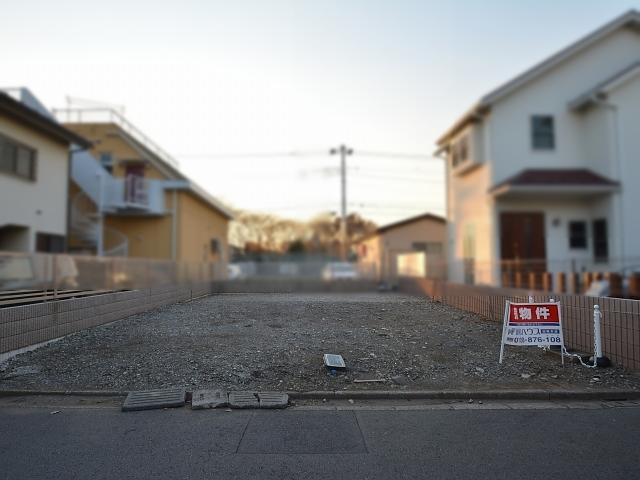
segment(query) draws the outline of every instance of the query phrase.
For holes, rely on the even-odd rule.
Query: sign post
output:
[[[507,300],[505,308],[499,363],[502,363],[505,345],[526,346],[559,346],[564,353],[564,342],[560,306],[560,302],[551,302],[536,303],[532,302],[524,303],[514,303]],[[564,366],[564,355],[561,355],[562,362]]]

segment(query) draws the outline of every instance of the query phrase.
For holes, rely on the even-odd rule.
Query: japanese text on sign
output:
[[[562,345],[563,343],[560,320],[559,307],[558,303],[546,303],[528,304],[508,303],[508,318],[503,340],[504,344],[525,346],[538,345]]]

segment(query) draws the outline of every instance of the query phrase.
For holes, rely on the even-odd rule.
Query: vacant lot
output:
[[[0,388],[93,389],[138,389],[176,385],[192,388],[213,387],[268,390],[391,389],[521,388],[561,387],[637,389],[640,385],[639,375],[617,369],[588,369],[573,363],[561,368],[559,357],[534,347],[522,348],[509,347],[503,366],[497,364],[501,326],[464,312],[423,299],[389,293],[365,294],[237,294],[217,295],[130,317],[124,320],[75,334],[32,352],[22,354],[3,366],[0,376]],[[342,354],[349,368],[346,372],[333,375],[322,366],[322,353]]]

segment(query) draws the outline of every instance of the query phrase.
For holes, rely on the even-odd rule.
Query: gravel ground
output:
[[[615,368],[593,370],[569,363],[562,369],[559,356],[533,348],[508,347],[504,365],[497,365],[501,325],[426,299],[390,293],[366,294],[237,294],[217,295],[133,316],[111,324],[76,333],[40,349],[17,356],[1,367],[0,389],[42,388],[47,389],[141,389],[180,385],[190,388],[219,387],[229,389],[290,390],[298,391],[348,389],[442,389],[537,388],[634,389],[640,388],[640,374]],[[348,368],[345,373],[331,374],[322,365],[322,353],[337,353],[343,355]],[[362,383],[357,380],[381,380]]]

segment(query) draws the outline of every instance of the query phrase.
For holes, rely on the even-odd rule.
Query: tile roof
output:
[[[588,169],[526,169],[496,185],[490,190],[493,191],[501,187],[510,186],[614,186],[618,186],[619,182],[614,181],[598,174]]]

